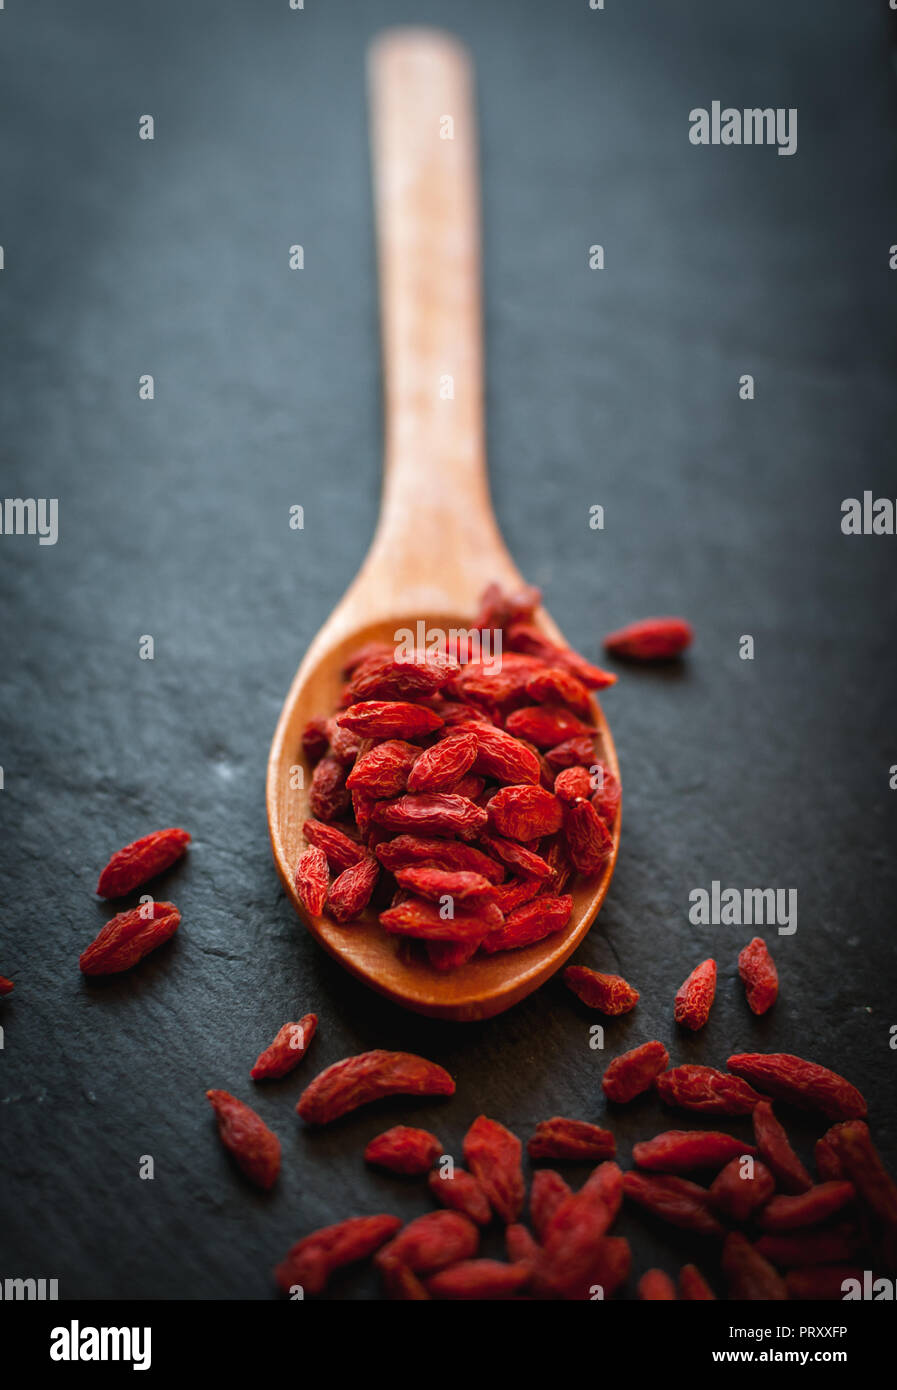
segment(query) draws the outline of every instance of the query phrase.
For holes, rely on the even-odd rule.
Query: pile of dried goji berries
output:
[[[572,872],[595,879],[610,859],[620,800],[620,784],[600,759],[591,694],[617,679],[572,651],[549,641],[532,622],[541,595],[531,588],[511,597],[490,585],[474,623],[460,635],[445,634],[437,649],[405,653],[379,643],[354,653],[348,661],[340,712],[311,720],[303,734],[303,752],[314,769],[309,794],[311,817],[303,827],[308,846],[296,869],[296,887],[306,911],[348,924],[371,906],[386,933],[421,942],[434,969],[447,970],[467,962],[479,951],[490,953],[529,945],[565,928],[573,900],[564,890]]]

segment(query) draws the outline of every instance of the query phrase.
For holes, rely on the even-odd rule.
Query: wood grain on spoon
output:
[[[475,959],[455,971],[439,974],[427,960],[382,930],[373,915],[346,926],[304,912],[295,889],[292,873],[303,849],[302,824],[308,817],[309,768],[305,765],[306,790],[293,789],[292,768],[304,764],[300,740],[307,720],[334,711],[342,688],[341,668],[349,651],[372,640],[395,642],[398,629],[414,628],[422,618],[431,629],[465,628],[474,616],[480,594],[490,580],[514,589],[524,584],[498,532],[488,491],[484,429],[478,190],[471,67],[463,47],[435,30],[391,30],[371,47],[369,65],[375,198],[378,237],[385,415],[385,455],[381,512],[370,551],[354,582],[312,642],[291,686],[272,743],[267,778],[267,810],[276,866],[288,895],[315,938],[358,978],[407,1009],[459,1021],[489,1017],[511,1006],[555,972],[585,935],[607,891],[619,843],[619,822],[614,830],[614,855],[599,878],[587,883],[573,879],[574,912],[565,931],[527,948]],[[618,776],[617,760],[609,729],[596,703],[596,755]],[[542,609],[537,623],[553,641],[565,640]]]

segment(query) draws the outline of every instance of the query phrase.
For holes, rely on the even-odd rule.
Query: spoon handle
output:
[[[468,603],[488,578],[508,579],[516,575],[493,518],[487,478],[484,430],[478,181],[472,68],[463,46],[439,31],[413,28],[389,31],[370,48],[369,69],[375,208],[377,226],[384,386],[385,452],[382,508],[369,562],[406,572],[406,583],[424,602],[439,603],[439,591]]]

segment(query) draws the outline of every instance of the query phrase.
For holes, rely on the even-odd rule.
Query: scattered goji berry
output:
[[[563,825],[570,857],[577,870],[585,877],[594,877],[602,871],[613,853],[613,837],[589,799],[563,808]]]
[[[763,1098],[745,1081],[711,1067],[692,1065],[683,1065],[666,1071],[656,1079],[656,1088],[662,1100],[668,1105],[697,1112],[736,1115],[750,1114]]]
[[[673,617],[661,617],[640,620],[606,636],[603,644],[606,650],[615,656],[644,661],[669,659],[677,655],[691,644],[694,631],[686,621]]]
[[[713,1131],[689,1131],[671,1130],[660,1134],[649,1140],[633,1145],[633,1159],[638,1167],[666,1173],[683,1173],[698,1168],[721,1168],[733,1158],[745,1154],[756,1156],[757,1149],[725,1133]]]
[[[674,1017],[676,1023],[695,1031],[703,1027],[707,1022],[716,991],[717,969],[715,960],[707,959],[698,965],[682,984],[676,994],[674,1004]]]
[[[401,739],[388,739],[376,745],[359,756],[348,777],[346,785],[351,791],[360,790],[375,798],[384,798],[397,796],[405,790],[414,764],[422,755],[420,748]]]
[[[14,983],[5,976],[0,976],[0,996],[7,995],[13,991],[14,987]]]
[[[739,974],[745,985],[748,1006],[755,1015],[761,1015],[767,1011],[775,1001],[778,993],[778,976],[775,964],[764,940],[755,936],[741,951],[738,958]]]
[[[188,832],[179,828],[170,828],[151,833],[118,850],[111,858],[101,874],[96,889],[98,895],[107,899],[125,896],[146,882],[159,875],[183,855],[191,838]]]
[[[538,1169],[534,1173],[530,1189],[529,1207],[531,1220],[537,1235],[541,1241],[552,1217],[560,1204],[571,1195],[571,1188],[559,1173],[551,1169]]]
[[[442,1152],[441,1141],[430,1132],[420,1129],[398,1125],[380,1134],[370,1141],[365,1148],[364,1157],[367,1162],[397,1173],[408,1175],[419,1175],[428,1172]]]
[[[318,1019],[314,1013],[309,1013],[297,1022],[289,1022],[283,1025],[270,1045],[260,1054],[250,1072],[251,1079],[258,1080],[280,1078],[292,1070],[305,1055],[316,1030]]]
[[[405,701],[364,701],[352,705],[342,714],[337,717],[337,724],[364,737],[409,739],[432,732],[442,726],[443,722],[440,716],[426,706]]]
[[[309,791],[309,804],[313,817],[322,822],[330,822],[344,815],[350,805],[350,794],[346,787],[347,770],[340,761],[328,754],[319,761],[314,770]]]
[[[645,1043],[620,1055],[611,1061],[602,1078],[602,1087],[609,1100],[618,1103],[627,1103],[650,1088],[659,1074],[667,1067],[669,1060],[668,1052],[661,1042],[654,1040]]]
[[[787,1269],[797,1266],[840,1263],[851,1260],[863,1246],[856,1228],[852,1223],[843,1223],[836,1227],[792,1234],[765,1234],[755,1243],[757,1251],[775,1264]]]
[[[563,974],[564,982],[584,1004],[609,1016],[616,1016],[629,1012],[638,1003],[639,992],[620,976],[595,971],[583,966],[566,967]]]
[[[695,1265],[687,1264],[680,1269],[678,1281],[678,1295],[680,1300],[687,1301],[706,1301],[715,1300],[716,1296],[707,1282]]]
[[[488,818],[491,826],[498,834],[515,840],[527,842],[555,832],[560,829],[562,822],[562,807],[557,798],[540,786],[530,785],[502,787],[490,800],[488,806]]]
[[[121,972],[131,968],[145,956],[168,940],[176,931],[180,922],[180,913],[173,904],[166,902],[150,902],[132,910],[120,913],[107,922],[94,940],[79,957],[80,971],[87,975],[104,975]]]
[[[707,1190],[697,1184],[675,1176],[662,1176],[631,1171],[623,1174],[623,1191],[625,1196],[671,1225],[705,1235],[722,1236],[725,1229],[711,1212]]]
[[[863,1271],[859,1266],[847,1264],[811,1266],[790,1270],[784,1275],[789,1300],[843,1301],[848,1288],[848,1281],[857,1281],[861,1286],[863,1281]]]
[[[343,871],[331,884],[327,899],[327,909],[337,922],[345,923],[356,919],[367,905],[376,886],[380,871],[380,864],[373,854],[366,852],[363,858]]]
[[[455,1090],[455,1083],[449,1074],[440,1066],[414,1054],[381,1050],[373,1050],[337,1062],[318,1075],[305,1090],[297,1105],[299,1115],[310,1124],[319,1125],[329,1123],[361,1105],[391,1094],[426,1095],[452,1095]]]
[[[464,1138],[463,1153],[468,1168],[478,1180],[497,1216],[507,1224],[517,1221],[524,1201],[524,1184],[521,1167],[521,1145],[519,1139],[498,1122],[481,1115],[473,1122]]]
[[[477,1178],[462,1168],[454,1166],[444,1172],[438,1168],[431,1171],[428,1177],[428,1185],[434,1198],[444,1206],[460,1212],[480,1226],[490,1223],[492,1213],[488,1198]]]
[[[569,921],[572,912],[573,900],[570,895],[543,895],[535,898],[510,912],[503,925],[488,934],[482,941],[482,949],[487,953],[518,948],[533,944],[564,929]]]
[[[391,1261],[398,1261],[417,1274],[429,1274],[476,1255],[480,1236],[475,1224],[459,1212],[446,1210],[427,1213],[411,1221],[378,1252],[374,1262],[381,1268]]]
[[[256,1185],[266,1190],[272,1187],[278,1175],[281,1159],[281,1145],[277,1137],[264,1123],[254,1110],[224,1090],[208,1090],[206,1095],[216,1113],[220,1140],[246,1177]]]
[[[623,1174],[617,1163],[612,1161],[606,1161],[599,1164],[592,1172],[581,1190],[593,1192],[600,1196],[609,1214],[609,1225],[613,1222],[621,1206],[623,1195]]]
[[[532,1270],[527,1262],[507,1263],[491,1259],[474,1259],[459,1262],[430,1277],[427,1282],[427,1288],[433,1298],[464,1300],[494,1300],[511,1298],[529,1283]]]
[[[590,1299],[597,1285],[607,1297],[629,1272],[629,1243],[616,1244],[606,1234],[611,1218],[607,1207],[599,1193],[593,1189],[584,1188],[560,1202],[547,1224],[543,1238],[544,1254],[533,1271],[533,1288],[537,1296],[573,1300]]]
[[[501,865],[480,850],[471,845],[445,839],[401,834],[392,840],[376,845],[374,851],[384,868],[394,873],[399,869],[417,864],[428,864],[445,869],[480,873],[491,882],[498,884],[505,878],[505,871]]]
[[[391,831],[439,835],[459,835],[462,839],[470,840],[486,827],[487,812],[468,799],[452,793],[408,793],[392,801],[379,801],[373,811],[373,821]]]
[[[741,1300],[783,1301],[787,1299],[787,1290],[783,1280],[774,1267],[741,1232],[731,1232],[726,1238],[723,1249],[722,1268],[727,1279],[730,1298]]]
[[[897,1185],[885,1168],[880,1156],[872,1141],[868,1126],[860,1119],[833,1126],[825,1135],[844,1173],[854,1184],[859,1200],[871,1216],[875,1230],[876,1244],[890,1269],[897,1269]]]
[[[616,1148],[614,1136],[607,1130],[587,1122],[558,1117],[537,1123],[534,1134],[527,1143],[527,1151],[531,1159],[601,1160],[613,1158]]]
[[[478,747],[476,737],[464,729],[452,733],[419,755],[408,777],[408,791],[413,792],[454,792],[458,783],[471,768],[476,760]]]
[[[275,1277],[280,1288],[287,1293],[297,1286],[307,1294],[315,1295],[323,1292],[330,1276],[336,1269],[369,1257],[396,1233],[402,1224],[399,1218],[386,1214],[352,1218],[311,1233],[295,1244],[275,1270]]]
[[[730,1160],[717,1175],[709,1189],[710,1202],[714,1209],[736,1222],[745,1222],[757,1210],[767,1203],[775,1191],[775,1178],[769,1168],[759,1160],[736,1158]]]
[[[764,1230],[773,1232],[784,1231],[818,1224],[853,1201],[855,1194],[854,1183],[847,1181],[836,1181],[817,1185],[798,1195],[781,1195],[773,1197],[759,1214],[759,1223]]]
[[[727,1062],[728,1069],[746,1079],[771,1097],[805,1108],[821,1110],[830,1120],[846,1120],[864,1117],[867,1112],[866,1100],[857,1089],[838,1074],[820,1065],[790,1054],[747,1053],[730,1056]]]
[[[785,1191],[789,1193],[799,1193],[812,1187],[812,1179],[790,1144],[784,1129],[775,1116],[770,1102],[764,1100],[755,1106],[753,1113],[753,1128],[758,1151]]]
[[[641,1276],[637,1286],[638,1299],[645,1301],[675,1301],[677,1297],[676,1287],[671,1278],[663,1271],[659,1269],[651,1269]]]
[[[295,873],[295,883],[298,895],[302,904],[311,915],[317,916],[322,913],[326,900],[330,881],[327,858],[322,850],[312,845],[300,856]]]

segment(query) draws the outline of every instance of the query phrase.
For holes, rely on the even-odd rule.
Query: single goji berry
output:
[[[716,991],[717,969],[716,962],[712,958],[704,961],[695,968],[682,984],[676,994],[674,1004],[674,1017],[676,1023],[693,1031],[697,1031],[706,1024]]]
[[[690,625],[682,619],[673,617],[661,617],[640,620],[606,636],[603,644],[606,650],[615,656],[636,660],[664,660],[677,655],[692,643],[693,631]]]
[[[347,769],[339,760],[328,754],[318,762],[314,770],[309,791],[309,805],[313,815],[319,822],[330,822],[344,815],[350,805],[350,794],[346,787]]]
[[[430,866],[419,865],[397,870],[395,876],[399,885],[413,893],[436,902],[448,898],[471,906],[481,901],[494,901],[497,887],[479,873],[463,870],[448,870]]]
[[[98,895],[107,899],[125,896],[141,885],[160,874],[182,856],[191,838],[188,832],[179,828],[170,828],[151,833],[127,845],[113,854],[100,876],[96,890]]]
[[[280,1078],[292,1070],[305,1055],[316,1030],[318,1019],[314,1013],[309,1013],[297,1022],[289,1022],[283,1025],[270,1045],[260,1054],[250,1072],[251,1079],[258,1080]]]
[[[866,1100],[857,1089],[838,1074],[820,1065],[790,1054],[747,1053],[732,1055],[727,1062],[728,1069],[744,1078],[772,1097],[801,1107],[819,1110],[831,1120],[845,1120],[864,1117],[867,1112]]]
[[[775,1116],[771,1104],[765,1100],[755,1105],[752,1116],[755,1139],[758,1151],[775,1176],[779,1184],[789,1193],[798,1193],[811,1188],[812,1179],[790,1144],[784,1129]]]
[[[327,728],[330,745],[329,755],[337,760],[348,769],[352,767],[362,750],[363,740],[358,734],[339,726],[337,719],[333,718],[327,721]]]
[[[379,801],[373,811],[373,821],[389,830],[397,832],[411,831],[434,835],[458,835],[465,840],[470,840],[486,827],[487,812],[468,799],[452,793],[407,793],[392,801]]]
[[[336,921],[343,923],[356,919],[367,905],[376,886],[380,871],[379,862],[373,854],[366,852],[363,858],[343,871],[331,884],[327,899],[327,910]]]
[[[418,1274],[429,1274],[476,1255],[480,1236],[475,1224],[459,1212],[448,1210],[427,1213],[411,1221],[378,1252],[374,1262],[381,1268],[392,1261],[399,1261]]]
[[[206,1095],[216,1113],[220,1140],[246,1177],[258,1186],[266,1190],[272,1187],[279,1173],[281,1158],[281,1143],[254,1110],[225,1090],[208,1090]]]
[[[505,871],[501,865],[480,850],[471,845],[438,838],[403,834],[390,841],[377,844],[374,851],[384,868],[394,873],[399,869],[417,864],[427,864],[451,870],[470,871],[479,873],[495,884],[501,883],[505,876]]]
[[[563,705],[537,705],[522,708],[512,712],[505,721],[506,732],[514,737],[526,739],[540,749],[551,749],[567,739],[594,733],[594,729],[585,723]]]
[[[589,767],[594,761],[594,740],[592,736],[581,735],[564,741],[555,747],[548,750],[545,755],[547,762],[551,768],[557,770],[578,765]]]
[[[495,888],[494,900],[497,905],[506,916],[510,916],[515,910],[538,896],[544,888],[544,881],[534,878],[512,878],[507,883],[499,885]]]
[[[313,765],[319,761],[329,750],[329,736],[327,728],[328,721],[322,717],[315,717],[308,721],[304,728],[301,739],[302,749],[309,763]]]
[[[431,1297],[420,1278],[401,1261],[388,1257],[380,1262],[380,1271],[387,1295],[391,1300],[406,1301],[429,1301]]]
[[[616,1016],[629,1012],[639,1000],[639,992],[620,976],[595,971],[583,966],[574,965],[566,968],[563,975],[564,982],[585,1005],[609,1016]]]
[[[488,934],[482,942],[482,949],[488,953],[518,948],[533,944],[564,929],[568,923],[572,912],[573,900],[570,895],[543,895],[535,898],[510,912],[503,925]]]
[[[433,1168],[428,1177],[428,1185],[434,1198],[444,1206],[460,1212],[480,1226],[490,1223],[492,1213],[488,1198],[479,1181],[474,1175],[459,1167],[453,1165],[450,1169]]]
[[[398,1125],[384,1132],[368,1142],[363,1155],[367,1162],[396,1173],[408,1175],[418,1175],[428,1172],[442,1152],[441,1141],[430,1132],[420,1129]]]
[[[519,1139],[498,1122],[481,1115],[473,1122],[464,1138],[463,1153],[468,1168],[478,1180],[497,1216],[507,1224],[517,1220],[524,1200],[524,1184],[521,1167],[521,1145]]]
[[[558,1204],[546,1226],[543,1238],[544,1256],[537,1262],[533,1275],[533,1286],[537,1296],[570,1300],[590,1299],[595,1286],[600,1286],[607,1297],[618,1273],[615,1262],[606,1260],[613,1249],[606,1234],[611,1218],[607,1207],[599,1193],[593,1189],[584,1189],[571,1195]]]
[[[473,1300],[510,1299],[529,1282],[531,1275],[530,1265],[521,1261],[515,1264],[489,1259],[476,1259],[459,1262],[430,1277],[427,1282],[427,1288],[432,1297],[439,1299]]]
[[[726,1238],[723,1249],[722,1268],[728,1282],[729,1297],[733,1299],[774,1301],[787,1299],[787,1290],[783,1280],[769,1260],[740,1232],[731,1232]]]
[[[14,983],[5,976],[0,975],[0,996],[7,995],[13,991],[14,987]]]
[[[849,1281],[854,1281],[862,1287],[863,1271],[859,1266],[846,1264],[812,1266],[790,1270],[784,1275],[789,1300],[843,1301],[850,1287]]]
[[[680,1269],[678,1281],[678,1295],[680,1300],[687,1301],[706,1301],[715,1300],[716,1296],[703,1276],[694,1264],[686,1264]]]
[[[889,1268],[897,1268],[897,1185],[887,1171],[871,1138],[868,1126],[862,1120],[853,1120],[832,1127],[824,1137],[831,1147],[844,1175],[853,1182],[860,1202],[871,1218],[875,1230],[876,1244]]]
[[[527,1143],[527,1152],[532,1159],[550,1159],[591,1160],[612,1158],[616,1151],[615,1137],[607,1130],[587,1122],[558,1117],[537,1123],[534,1134]]]
[[[609,1214],[609,1225],[613,1222],[621,1206],[623,1194],[623,1174],[617,1163],[612,1161],[606,1161],[599,1164],[590,1175],[583,1186],[582,1191],[588,1190],[600,1196]]]
[[[108,921],[94,940],[79,957],[80,970],[87,975],[104,975],[121,972],[131,968],[145,956],[168,940],[176,931],[180,922],[180,913],[173,904],[166,902],[149,902],[129,911],[120,913]]]
[[[591,801],[585,799],[563,809],[563,825],[570,857],[577,870],[586,877],[594,877],[602,871],[613,853],[613,839],[605,823],[599,816]]]
[[[296,1107],[300,1116],[310,1124],[319,1125],[329,1123],[361,1105],[391,1094],[426,1095],[452,1095],[455,1090],[455,1083],[449,1074],[440,1066],[414,1054],[381,1050],[373,1050],[337,1062],[318,1075],[304,1091]]]
[[[327,896],[330,881],[327,858],[322,850],[312,845],[301,855],[296,867],[294,880],[300,901],[311,915],[318,916],[322,913]]]
[[[814,1157],[817,1176],[820,1181],[834,1181],[843,1179],[845,1175],[845,1170],[830,1138],[831,1129],[817,1141],[814,1147]],[[847,1123],[866,1123],[861,1121]]]
[[[759,1216],[759,1223],[764,1230],[775,1232],[816,1225],[854,1200],[855,1192],[854,1183],[847,1181],[834,1181],[817,1185],[798,1195],[781,1195],[772,1197]]]
[[[522,877],[546,880],[552,877],[554,872],[550,863],[540,856],[516,841],[497,836],[482,835],[480,841],[492,854],[495,858],[514,870],[516,874]]]
[[[323,1291],[331,1274],[337,1269],[370,1256],[395,1234],[402,1224],[399,1218],[386,1214],[352,1218],[313,1232],[296,1243],[275,1270],[275,1277],[281,1289],[287,1293],[298,1287],[306,1294],[317,1295]]]
[[[500,835],[516,840],[527,842],[559,831],[562,823],[562,807],[557,798],[540,786],[530,785],[502,787],[490,800],[488,806],[488,818],[492,829]]]
[[[855,1224],[845,1222],[838,1226],[791,1234],[765,1234],[755,1243],[757,1251],[775,1264],[787,1269],[795,1266],[832,1264],[852,1259],[863,1246]]]
[[[350,684],[354,701],[414,700],[431,695],[442,688],[458,670],[458,663],[448,655],[418,651],[410,657],[395,654],[385,655],[372,654],[354,670]]]
[[[460,941],[443,941],[428,939],[425,943],[428,960],[433,967],[442,972],[455,969],[466,963],[475,955],[481,940],[475,935],[466,940]]]
[[[666,1071],[656,1079],[656,1088],[662,1100],[668,1105],[699,1112],[738,1115],[750,1114],[763,1098],[745,1081],[711,1067],[692,1065],[683,1065]]]
[[[342,714],[337,717],[337,724],[364,737],[410,739],[433,731],[441,727],[443,722],[439,715],[424,705],[400,701],[363,701],[352,705]]]
[[[619,780],[599,761],[589,768],[593,791],[591,802],[600,818],[609,826],[615,824],[621,801],[621,786]]]
[[[631,1171],[623,1174],[623,1189],[625,1196],[671,1225],[701,1234],[719,1236],[724,1235],[724,1229],[711,1211],[707,1190],[697,1184],[675,1176],[662,1176]]]
[[[380,923],[389,934],[441,942],[482,941],[486,935],[502,926],[503,914],[496,904],[480,900],[449,916],[433,903],[420,898],[410,898],[378,914]]]
[[[627,1103],[650,1088],[658,1075],[667,1067],[669,1060],[668,1052],[661,1042],[652,1040],[626,1052],[611,1061],[602,1078],[602,1087],[609,1100],[618,1103]]]
[[[745,985],[747,1002],[754,1015],[761,1015],[767,1011],[775,1001],[778,993],[778,976],[776,967],[764,940],[755,936],[741,951],[738,958],[739,974]]]
[[[591,780],[588,770],[580,765],[561,770],[557,775],[554,782],[554,794],[566,805],[574,805],[579,801],[587,800],[592,794]]]
[[[401,739],[387,739],[360,755],[347,779],[347,786],[351,791],[360,790],[376,798],[394,797],[404,791],[416,760],[422,756],[420,748]]]
[[[468,731],[476,738],[477,752],[472,770],[476,773],[505,785],[535,785],[539,783],[541,774],[539,760],[534,752],[517,739],[489,724],[477,723],[469,726]]]
[[[456,790],[457,785],[474,764],[477,754],[478,744],[475,736],[463,729],[450,734],[419,755],[408,777],[408,791],[413,792],[448,792]]]
[[[675,1301],[677,1297],[675,1285],[670,1277],[663,1271],[659,1269],[649,1269],[640,1279],[637,1286],[638,1299],[645,1301]]]
[[[762,1162],[749,1157],[737,1157],[730,1160],[720,1171],[709,1188],[710,1202],[717,1211],[737,1222],[747,1221],[752,1214],[767,1203],[775,1191],[775,1178],[769,1168]]]
[[[559,1206],[571,1193],[571,1188],[559,1173],[551,1169],[538,1169],[534,1173],[530,1189],[529,1207],[531,1220],[537,1235],[541,1240],[552,1217]]]
[[[541,704],[556,704],[567,705],[577,714],[586,719],[591,717],[592,710],[588,689],[575,675],[561,667],[547,667],[533,673],[526,681],[526,694],[535,702]]]
[[[713,1131],[688,1131],[672,1130],[659,1134],[650,1140],[637,1143],[633,1146],[633,1160],[638,1167],[666,1173],[682,1173],[697,1168],[720,1168],[734,1157],[746,1154],[756,1156],[757,1149],[725,1133]]]
[[[541,1254],[539,1244],[524,1225],[517,1223],[512,1223],[505,1228],[505,1240],[508,1257],[512,1262],[528,1261],[534,1266]]]
[[[308,819],[303,824],[303,835],[308,843],[322,850],[330,867],[340,872],[365,858],[365,848],[337,827],[319,822],[313,819]]]

